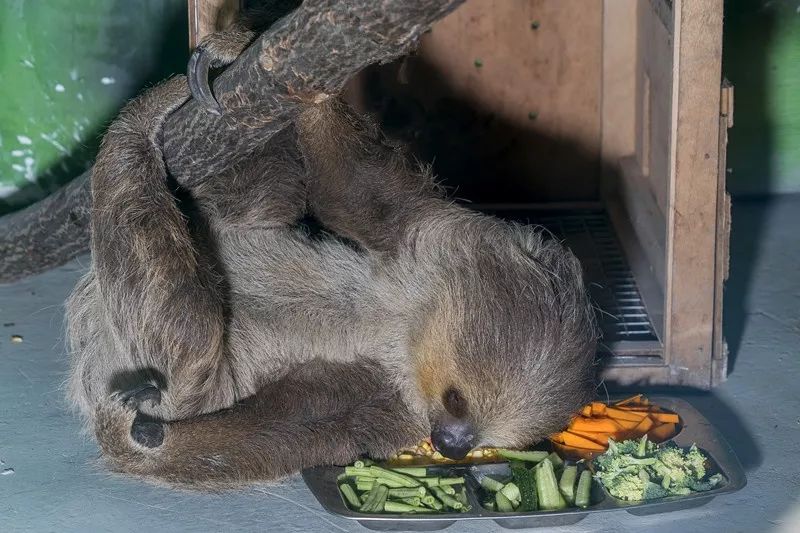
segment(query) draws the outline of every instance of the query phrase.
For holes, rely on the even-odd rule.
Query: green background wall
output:
[[[187,20],[185,0],[3,0],[0,4],[0,78],[2,85],[0,104],[0,213],[13,210],[44,196],[89,166],[104,127],[124,102],[144,86],[184,70],[187,57]],[[724,73],[735,85],[735,127],[731,130],[728,160],[730,190],[737,195],[757,195],[800,191],[800,0],[725,0]]]
[[[89,166],[104,128],[122,104],[143,86],[185,69],[188,56],[186,0],[3,0],[0,4],[0,140],[0,213],[14,209],[48,194]]]
[[[733,194],[742,195],[800,192],[800,0],[726,0],[725,5],[725,20],[723,50],[723,72],[735,86],[734,128],[730,130],[730,142],[728,152],[728,186]]]

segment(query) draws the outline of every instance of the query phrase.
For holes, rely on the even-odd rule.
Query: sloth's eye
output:
[[[467,403],[465,399],[457,389],[453,387],[449,387],[443,395],[443,404],[448,413],[455,417],[460,418],[464,417],[467,412]]]

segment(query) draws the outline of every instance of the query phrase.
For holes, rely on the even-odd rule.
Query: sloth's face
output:
[[[561,248],[550,247],[541,262],[548,261],[542,269],[528,261],[485,256],[469,264],[474,270],[453,280],[418,336],[413,349],[418,387],[428,407],[432,444],[444,456],[455,459],[463,458],[474,446],[520,447],[532,444],[563,427],[591,394],[595,332],[592,312],[583,289],[580,270],[573,256]]]

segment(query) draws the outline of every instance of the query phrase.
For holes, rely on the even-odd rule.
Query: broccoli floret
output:
[[[607,483],[603,480],[603,484],[612,496],[623,500],[634,501],[638,501],[643,500],[646,483],[639,477],[638,472],[634,473],[625,473],[617,475]]]
[[[610,438],[608,440],[608,451],[612,452],[613,455],[635,455],[638,449],[639,442],[635,440],[626,440],[621,442],[617,442]]]
[[[713,489],[723,481],[723,476],[718,473],[709,477],[708,481],[698,481],[690,483],[689,487],[692,491],[701,492],[707,491]]]
[[[640,501],[661,498],[670,494],[659,485],[648,480],[646,472],[642,469],[638,472],[628,472],[617,475],[607,483],[604,481],[603,483],[611,495],[619,499],[630,501]]]
[[[643,495],[643,499],[648,500],[662,498],[668,496],[669,492],[659,485],[655,483],[651,482],[647,482],[644,491]]]
[[[706,473],[706,465],[707,459],[699,449],[693,444],[689,450],[685,455],[685,459],[695,478],[699,480],[705,477]]]

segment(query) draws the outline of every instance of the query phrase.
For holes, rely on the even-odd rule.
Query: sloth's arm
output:
[[[112,467],[125,472],[174,484],[213,489],[275,479],[308,467],[326,464],[345,464],[365,453],[375,457],[384,457],[423,438],[429,429],[421,418],[410,413],[383,370],[377,365],[364,362],[340,363],[317,360],[301,366],[282,379],[266,385],[255,395],[221,411],[174,422],[143,421],[130,406],[111,399],[98,407],[95,426],[98,440]]]
[[[188,98],[186,78],[179,76],[153,88],[127,105],[110,127],[104,139],[92,173],[93,202],[91,220],[93,265],[103,309],[98,309],[101,319],[107,320],[124,353],[108,354],[109,358],[126,358],[136,367],[153,369],[161,373],[169,384],[169,402],[178,416],[202,411],[210,395],[223,393],[220,380],[226,373],[221,364],[224,326],[222,304],[217,281],[208,264],[195,250],[187,225],[170,190],[157,136],[165,118]]]

